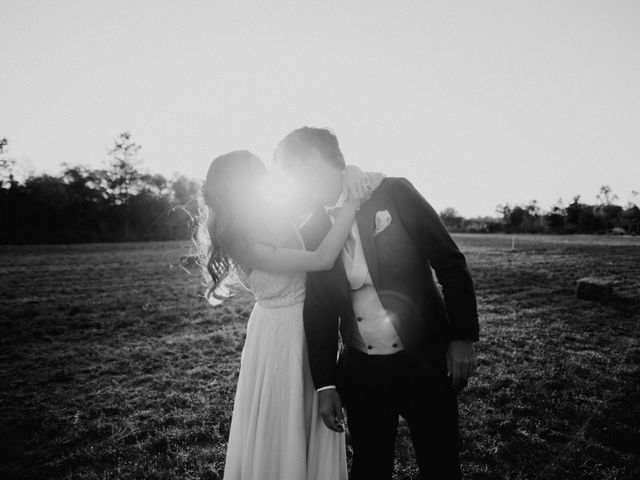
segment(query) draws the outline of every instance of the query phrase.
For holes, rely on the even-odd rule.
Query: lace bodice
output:
[[[298,273],[275,273],[258,270],[252,270],[248,276],[243,273],[240,274],[241,281],[254,295],[255,299],[260,305],[271,308],[277,308],[296,304],[304,301],[306,280],[306,274],[302,272]],[[295,231],[302,249],[304,249],[304,243],[297,230],[292,224],[292,227]]]
[[[288,306],[304,301],[305,291],[305,283],[306,275],[303,273],[296,273],[278,274],[256,270],[253,270],[246,280],[246,284],[253,293],[256,300],[262,306],[273,308]]]

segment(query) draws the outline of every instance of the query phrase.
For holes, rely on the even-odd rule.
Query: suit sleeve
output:
[[[449,340],[466,339],[479,341],[479,326],[474,285],[464,256],[460,251],[440,218],[432,207],[407,179],[399,178],[393,182],[393,197],[403,226],[416,244],[424,258],[428,260],[435,271],[442,288],[449,321]]]
[[[339,331],[339,306],[335,296],[335,277],[342,262],[337,261],[332,270],[307,273],[306,282],[306,291],[303,314],[303,320],[311,374],[316,389],[337,385],[336,365],[338,349]],[[322,208],[318,208],[307,224],[299,230],[308,250],[315,250],[331,227],[331,221]]]
[[[339,339],[339,311],[333,295],[330,289],[333,283],[330,278],[333,270],[327,271],[308,273],[307,278],[303,318],[311,372],[312,377],[316,390],[328,386],[333,386],[337,385],[336,367]]]

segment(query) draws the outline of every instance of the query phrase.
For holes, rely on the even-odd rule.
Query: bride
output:
[[[223,301],[224,283],[232,270],[253,293],[256,300],[247,325],[247,335],[243,350],[230,430],[224,475],[224,480],[347,480],[347,472],[344,434],[335,432],[326,427],[318,413],[317,396],[310,374],[303,325],[303,307],[305,292],[305,272],[330,269],[341,251],[361,202],[367,200],[365,192],[377,187],[382,179],[380,174],[363,173],[355,167],[349,167],[345,177],[345,189],[349,195],[332,228],[316,251],[307,251],[289,215],[271,205],[259,189],[268,174],[264,164],[249,151],[235,151],[216,158],[209,167],[204,188],[204,198],[207,208],[206,226],[208,239],[206,269],[210,280],[207,295],[215,302]]]

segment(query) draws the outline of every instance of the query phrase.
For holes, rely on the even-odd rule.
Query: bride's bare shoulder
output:
[[[254,241],[261,244],[270,245],[276,248],[300,248],[299,238],[293,223],[287,215],[283,213],[281,214],[271,214],[267,220],[263,224],[254,234]]]

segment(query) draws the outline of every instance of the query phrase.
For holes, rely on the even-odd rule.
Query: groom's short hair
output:
[[[327,163],[341,170],[345,170],[345,161],[336,136],[332,131],[326,128],[319,128],[306,126],[297,129],[289,133],[278,145],[275,152],[275,160],[284,162],[285,164],[289,162],[308,158],[312,148],[316,149]]]

